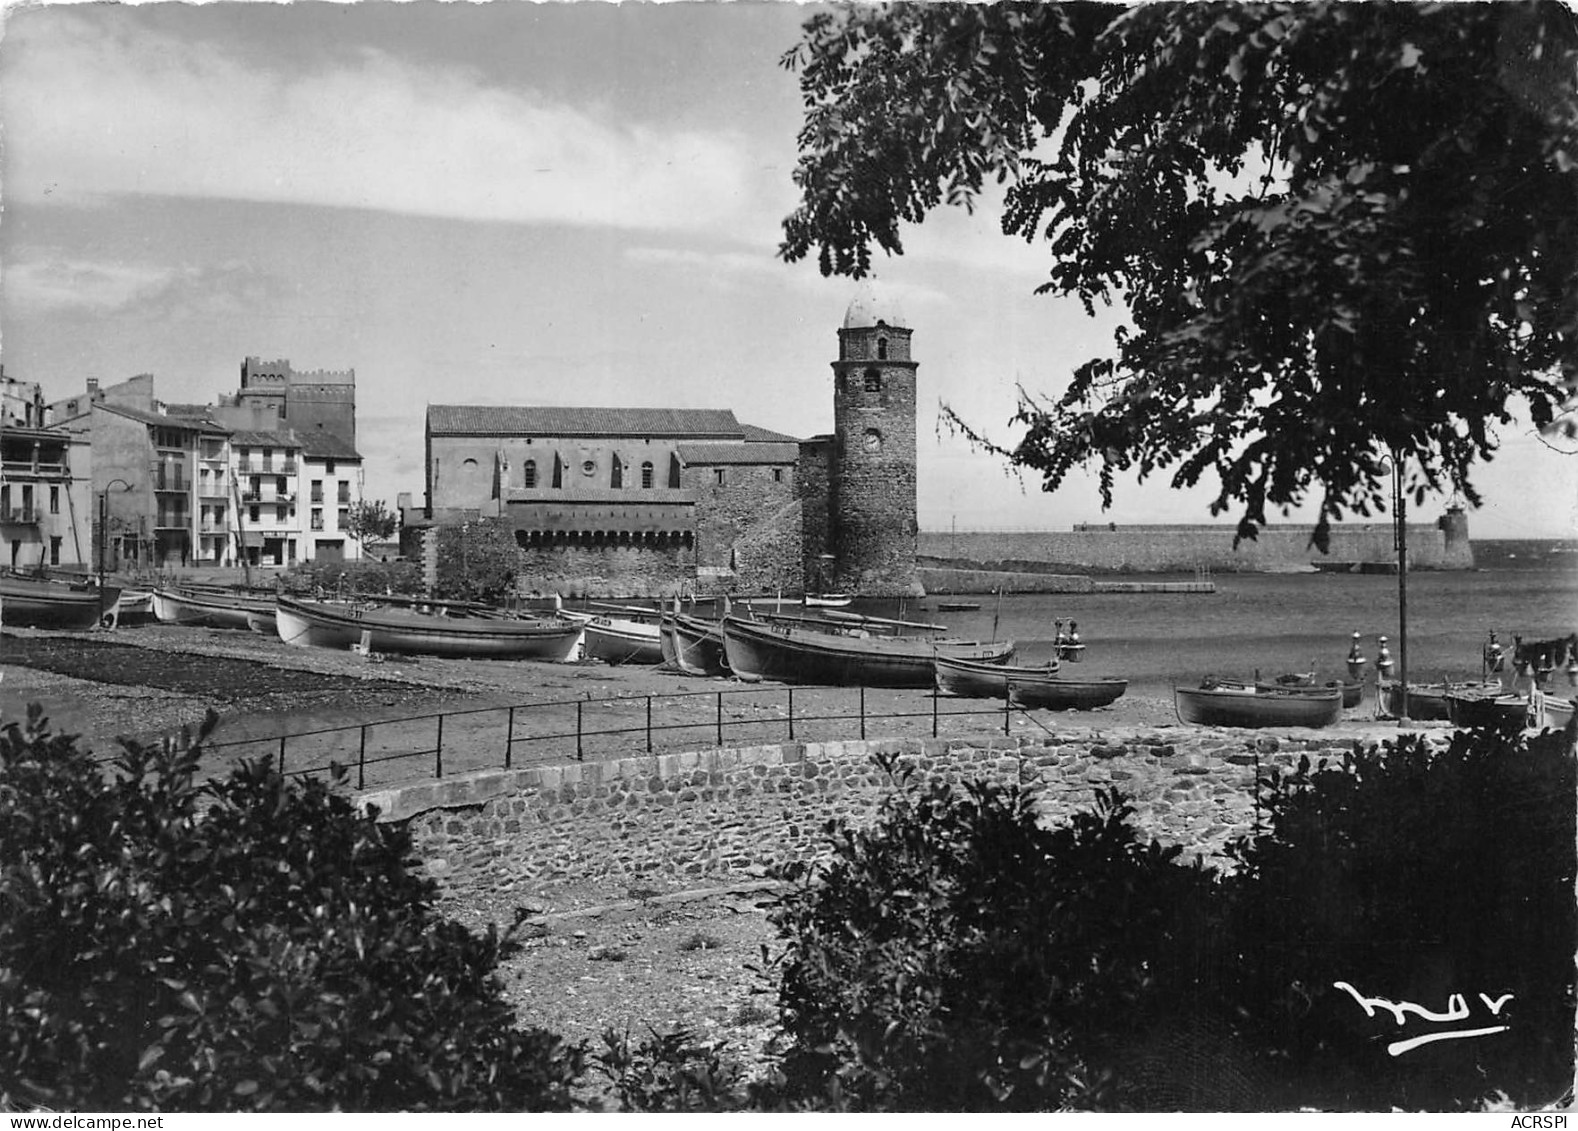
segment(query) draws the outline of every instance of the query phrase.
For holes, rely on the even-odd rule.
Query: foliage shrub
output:
[[[1052,830],[1038,825],[1032,794],[1017,786],[916,784],[892,757],[881,760],[898,783],[865,831],[831,824],[831,858],[811,871],[792,865],[782,871],[794,883],[769,913],[786,948],[775,962],[786,1051],[782,1064],[785,1099],[857,1110],[1026,1110],[1123,1105],[1125,1084],[1112,1067],[1121,1049],[1161,1015],[1191,1010],[1211,965],[1214,872],[1178,863],[1179,849],[1139,842],[1127,820],[1133,812],[1116,791],[1098,796],[1095,808]]]
[[[425,584],[420,563],[406,561],[384,562],[365,559],[351,562],[311,562],[297,566],[285,575],[284,586],[291,591],[301,593],[399,595],[420,595]]]
[[[325,779],[285,780],[262,762],[243,764],[222,780],[196,784],[199,749],[214,715],[189,749],[126,743],[108,775],[70,738],[51,735],[36,705],[23,728],[9,722],[0,739],[0,1106],[103,1110],[568,1110],[571,1082],[582,1072],[584,1051],[543,1030],[518,1028],[494,972],[510,941],[493,931],[479,935],[437,914],[437,886],[416,871],[409,834],[360,812]]]
[[[691,1032],[683,1029],[660,1033],[655,1030],[637,1044],[628,1032],[608,1029],[603,1032],[604,1051],[593,1058],[623,1112],[715,1112],[744,1110],[753,1105],[751,1090],[744,1085],[742,1067],[726,1055],[722,1043],[700,1044]]]
[[[521,554],[510,527],[496,520],[478,519],[459,525],[438,528],[435,596],[443,599],[499,602],[512,594],[521,568]]]
[[[1476,1108],[1498,1092],[1524,1105],[1555,1103],[1574,1081],[1574,955],[1578,940],[1575,912],[1575,773],[1571,747],[1560,733],[1530,738],[1474,729],[1457,733],[1435,750],[1417,733],[1350,755],[1339,764],[1308,764],[1265,779],[1261,799],[1270,816],[1264,833],[1233,846],[1240,866],[1229,884],[1238,976],[1227,988],[1247,1039],[1328,1088],[1303,1100],[1327,1107],[1437,1109]],[[1469,1019],[1432,1024],[1410,1014],[1404,1027],[1383,1009],[1372,1020],[1339,980],[1368,997],[1410,1002],[1438,1013],[1448,1010],[1451,994],[1463,994]],[[1392,1056],[1384,1045],[1431,1032],[1502,1025],[1508,1030],[1471,1039],[1439,1041]],[[1496,1015],[1478,995],[1514,995]]]

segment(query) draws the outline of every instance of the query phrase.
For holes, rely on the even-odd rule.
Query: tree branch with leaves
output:
[[[943,203],[973,206],[991,179],[1006,184],[1004,234],[1045,245],[1052,261],[1041,291],[1126,310],[1112,353],[1074,365],[1061,392],[1021,391],[1017,442],[1001,443],[945,406],[945,417],[967,437],[1056,489],[1075,468],[1096,469],[1104,506],[1112,506],[1116,475],[1170,473],[1174,488],[1217,479],[1212,514],[1237,509],[1240,536],[1253,536],[1271,509],[1318,503],[1317,543],[1325,545],[1330,521],[1386,508],[1389,457],[1413,469],[1411,491],[1452,490],[1477,503],[1470,472],[1497,451],[1496,429],[1519,408],[1548,430],[1578,399],[1578,30],[1572,10],[1550,2],[1494,4],[1109,4],[862,6],[814,16],[783,63],[798,72],[806,111],[795,178],[802,202],[784,224],[783,259],[816,255],[824,274],[866,275],[872,247],[902,255],[901,229]]]

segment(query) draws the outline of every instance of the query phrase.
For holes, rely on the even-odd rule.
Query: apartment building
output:
[[[21,426],[8,419],[0,422],[0,563],[18,571],[44,568],[89,569],[94,559],[91,448],[85,441],[43,428]]]
[[[362,501],[363,481],[362,459],[351,443],[338,433],[314,431],[298,433],[303,445],[304,479],[307,485],[309,534],[312,558],[319,561],[348,561],[362,558],[362,546],[348,531],[351,512]]]

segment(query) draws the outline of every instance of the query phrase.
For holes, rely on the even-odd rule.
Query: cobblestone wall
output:
[[[1292,767],[1302,755],[1340,759],[1354,740],[1303,732],[1271,733],[1175,728],[1128,731],[1071,730],[1042,736],[936,740],[902,739],[770,745],[476,774],[363,796],[388,820],[409,822],[429,871],[450,881],[505,890],[545,881],[626,880],[654,874],[719,878],[822,852],[822,824],[835,816],[863,824],[892,784],[870,757],[876,751],[896,752],[921,775],[956,783],[975,778],[1037,786],[1045,818],[1054,821],[1091,804],[1097,790],[1116,786],[1134,801],[1137,828],[1220,865],[1226,842],[1252,829],[1256,817],[1253,785],[1258,768]]]

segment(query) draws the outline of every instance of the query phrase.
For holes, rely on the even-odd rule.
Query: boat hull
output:
[[[526,659],[563,663],[572,657],[580,640],[581,626],[567,622],[433,616],[410,610],[337,606],[280,597],[275,614],[278,636],[288,644],[345,649],[362,643],[364,635],[372,652],[431,655],[457,658]]]
[[[1127,688],[1127,680],[1108,678],[1072,680],[1060,677],[1056,664],[1035,668],[966,662],[939,657],[935,662],[937,689],[950,694],[975,697],[1010,698],[1020,706],[1058,711],[1071,710],[1090,710],[1109,705],[1123,695]]]
[[[765,679],[788,683],[906,688],[933,686],[936,656],[990,663],[1007,662],[1015,652],[1013,643],[826,634],[784,622],[768,624],[725,616],[722,627],[727,662],[734,675],[748,681]]]
[[[664,614],[661,624],[661,643],[664,662],[678,670],[692,675],[713,676],[728,674],[722,634],[717,624],[681,614]]]
[[[152,594],[153,610],[158,622],[191,626],[245,630],[249,629],[248,614],[273,612],[273,599],[235,594],[202,593],[176,589],[155,589]]]
[[[1186,724],[1243,728],[1282,727],[1302,727],[1319,728],[1331,725],[1340,719],[1344,695],[1340,688],[1324,688],[1307,690],[1272,690],[1241,685],[1232,687],[1204,688],[1175,688],[1175,707],[1179,719]]]
[[[1464,682],[1457,684],[1409,684],[1407,696],[1407,717],[1416,721],[1451,721],[1448,697],[1454,694],[1498,694],[1503,689],[1499,683]],[[1377,687],[1379,710],[1386,715],[1398,718],[1402,712],[1402,685],[1394,680],[1380,680]]]
[[[593,617],[584,622],[584,654],[586,658],[600,659],[609,664],[631,664],[654,665],[664,662],[660,625],[607,617]]]
[[[1455,726],[1515,731],[1524,729],[1528,719],[1528,698],[1523,695],[1472,695],[1451,694],[1446,697],[1450,720]]]
[[[111,615],[115,611],[121,590],[108,586],[101,592],[96,588],[77,589],[61,583],[20,578],[0,578],[0,624],[9,627],[26,627],[81,630],[96,627],[102,615]]]

